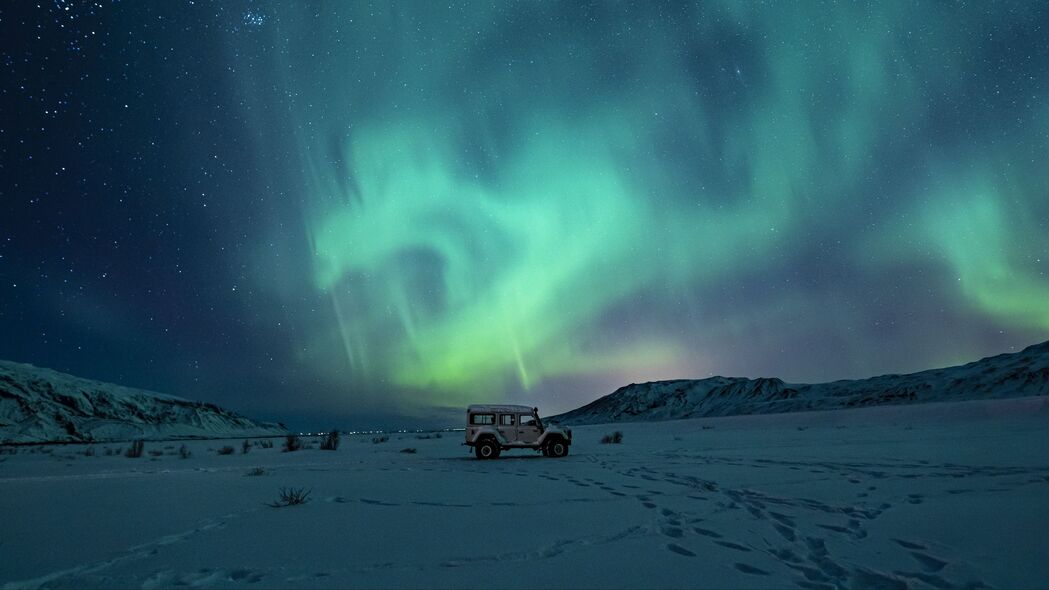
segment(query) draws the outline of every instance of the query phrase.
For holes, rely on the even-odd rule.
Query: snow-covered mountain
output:
[[[760,378],[756,379],[717,377],[695,380],[678,380],[631,384],[578,409],[548,419],[554,422],[567,425],[666,420],[715,416],[837,409],[879,405],[989,399],[1049,395],[1049,341],[1014,353],[1003,354],[958,366],[902,375],[891,374],[860,380],[846,380],[817,384],[788,384],[777,378]]]
[[[21,443],[63,441],[95,441],[136,439],[205,438],[236,436],[278,436],[288,431],[280,424],[254,421],[209,403],[196,402],[173,396],[85,379],[28,364],[0,361],[0,443]]]

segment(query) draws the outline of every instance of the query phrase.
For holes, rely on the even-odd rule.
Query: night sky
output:
[[[720,374],[810,382],[925,369],[1015,350],[1049,337],[1049,3],[925,2],[541,2],[65,2],[5,2],[0,17],[0,357],[206,401],[298,427],[456,425],[464,404],[483,401],[537,404],[547,414],[572,409],[629,382]]]

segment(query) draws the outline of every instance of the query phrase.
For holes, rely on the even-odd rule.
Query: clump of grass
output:
[[[337,450],[340,443],[340,432],[334,429],[325,435],[320,444],[320,450]]]
[[[388,435],[382,435],[377,437],[373,437],[372,440],[373,444],[378,444],[386,442],[390,439]]]
[[[284,452],[290,452],[297,451],[301,449],[303,445],[302,440],[296,435],[292,434],[288,434],[285,440],[282,450]]]
[[[245,475],[248,476],[261,476],[266,474],[265,469],[261,467],[255,467],[247,472]]]
[[[413,454],[417,453],[417,449],[409,447],[410,448],[405,448],[400,450],[401,453],[412,454]]]
[[[95,456],[96,452],[93,446],[89,446],[84,449],[83,454],[84,456],[91,457]]]
[[[251,441],[245,439],[242,444],[242,454],[247,454],[250,450],[252,446]]]
[[[192,454],[184,444],[179,447],[178,454],[181,459],[186,459],[191,458]]]
[[[158,449],[154,449],[149,451],[149,455],[153,457],[159,457],[163,455],[163,451]]]
[[[260,441],[260,447],[268,449],[273,447],[273,441],[268,439],[267,439]]]
[[[311,491],[304,488],[297,489],[291,488],[280,488],[280,496],[276,501],[267,505],[276,508],[305,504],[308,500],[308,497]]]
[[[141,457],[144,451],[144,441],[140,440],[132,441],[132,445],[124,453],[126,457],[131,458],[137,458]]]
[[[616,431],[611,434],[608,434],[602,437],[600,441],[601,444],[618,444],[622,443],[623,435],[621,431]]]
[[[232,455],[234,452],[234,448],[231,446],[223,446],[216,451],[220,455]]]

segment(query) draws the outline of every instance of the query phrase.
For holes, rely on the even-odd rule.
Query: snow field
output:
[[[142,588],[494,587],[509,588],[881,587],[885,588],[1042,587],[1049,576],[1043,541],[1049,526],[1049,404],[1045,398],[1022,399],[576,427],[570,456],[552,460],[528,451],[511,451],[496,461],[477,461],[461,443],[461,433],[444,433],[440,439],[393,433],[387,443],[373,444],[370,436],[345,436],[338,451],[280,452],[280,443],[241,454],[240,440],[188,442],[194,456],[184,460],[173,454],[182,443],[147,443],[144,457],[107,456],[97,444],[95,456],[83,456],[83,446],[22,447],[0,458],[0,588],[75,587]],[[312,490],[306,505],[271,508],[282,486]],[[624,432],[623,444],[598,444],[601,437],[616,430]],[[237,450],[223,457],[215,451],[228,444]],[[262,466],[264,475],[247,475]]]

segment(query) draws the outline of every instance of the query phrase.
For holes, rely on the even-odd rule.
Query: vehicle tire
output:
[[[547,452],[549,457],[558,458],[565,457],[568,453],[568,444],[562,439],[558,438],[547,443]]]
[[[478,459],[494,459],[499,457],[500,451],[499,447],[492,439],[486,439],[478,444],[475,448],[475,454]]]

